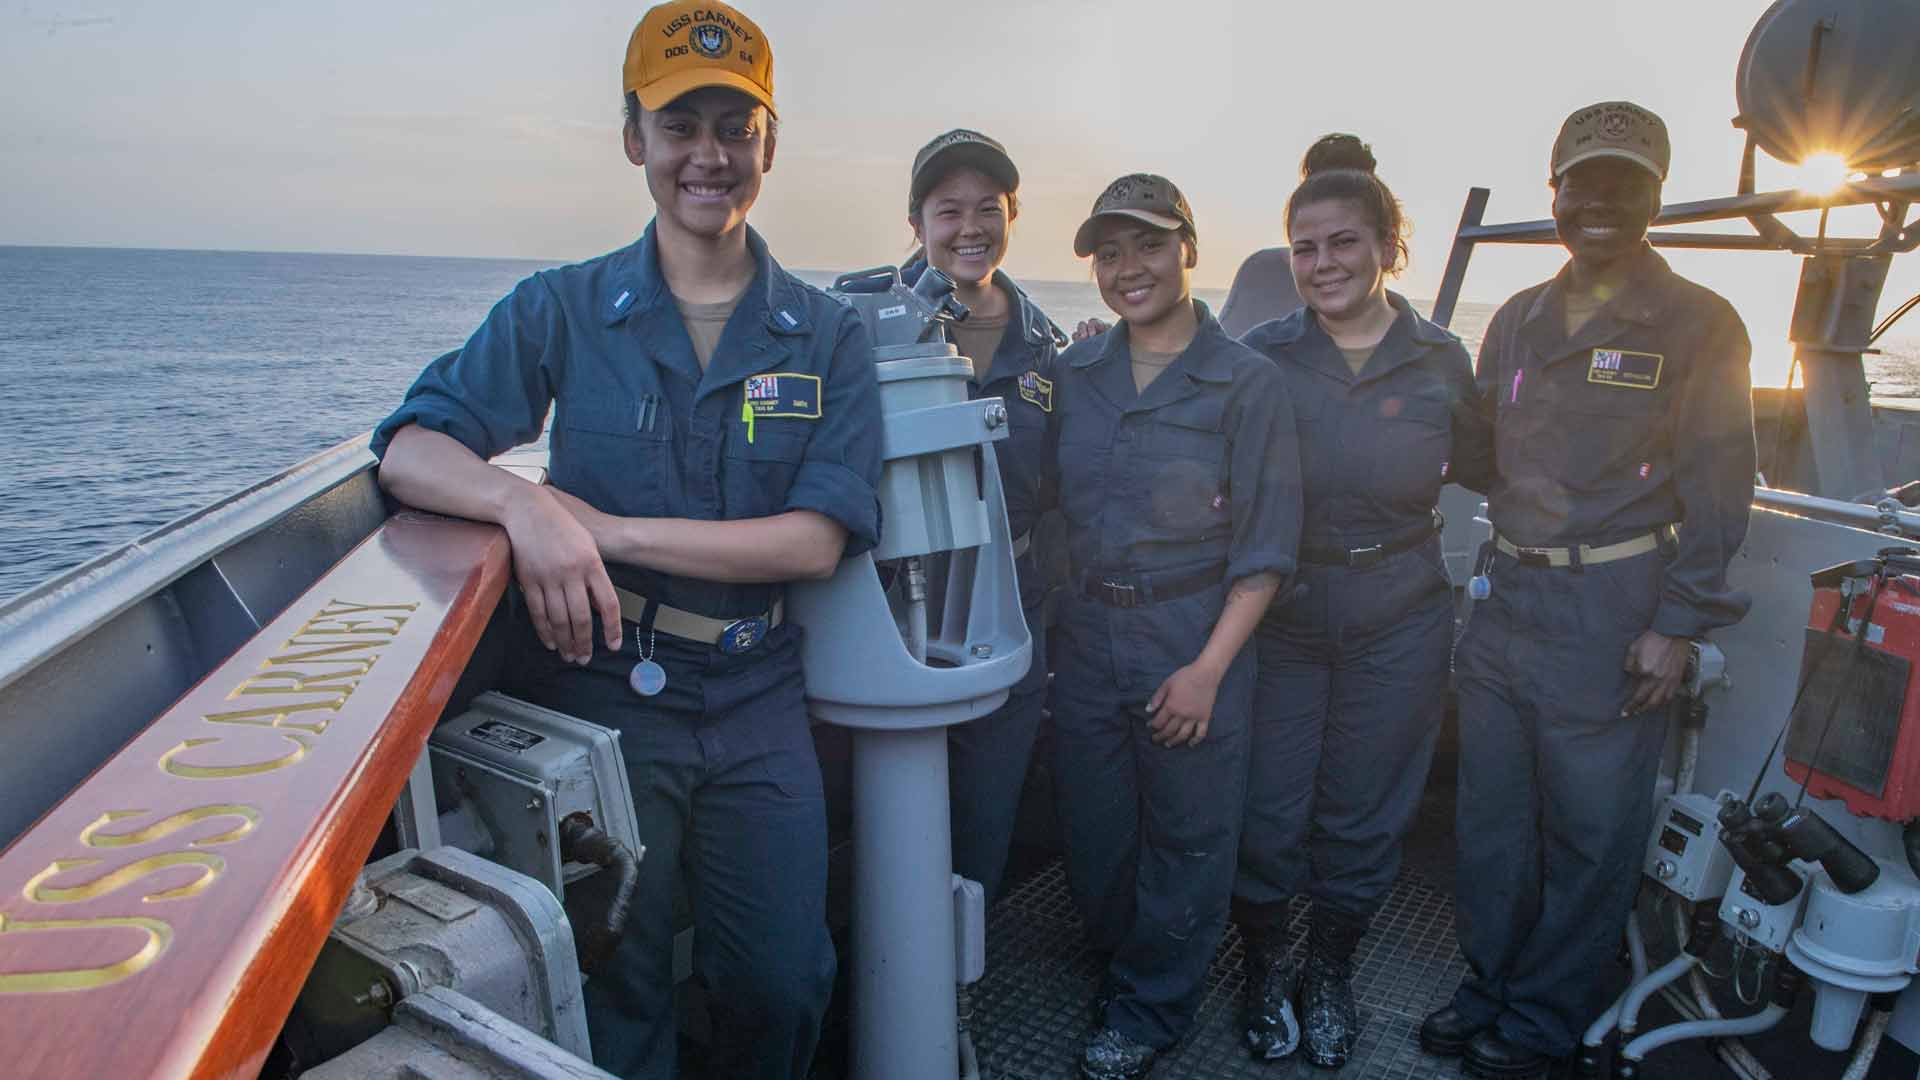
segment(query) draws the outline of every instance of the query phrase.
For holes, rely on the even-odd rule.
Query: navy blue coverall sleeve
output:
[[[1226,577],[1229,584],[1256,574],[1274,573],[1284,581],[1296,570],[1303,511],[1298,440],[1293,407],[1280,371],[1263,357],[1260,364],[1247,365],[1240,374],[1247,384],[1235,398],[1236,416],[1230,417],[1229,489],[1234,533],[1229,547]]]
[[[1007,512],[1011,534],[1016,537],[1028,533],[1044,510],[1047,484],[1044,475],[1050,461],[1048,434],[1049,412],[1026,398],[1017,384],[1011,393],[1003,398],[1008,411],[1008,436],[993,447],[1000,466]],[[1032,374],[1037,379],[1048,379],[1044,399],[1052,407],[1053,383],[1037,365]]]
[[[1741,620],[1751,605],[1751,597],[1728,587],[1725,571],[1747,533],[1757,463],[1751,410],[1750,367],[1751,346],[1744,325],[1730,305],[1716,297],[1711,327],[1680,397],[1674,425],[1675,487],[1684,505],[1676,558],[1667,566],[1661,597],[1651,629],[1671,637],[1694,637]]]
[[[412,424],[450,436],[484,459],[534,440],[543,430],[554,393],[549,365],[565,352],[567,323],[550,288],[538,275],[522,280],[510,294],[497,303],[463,348],[445,354],[429,364],[409,389],[401,406],[375,429],[371,450],[381,458],[398,430]]]
[[[846,309],[837,331],[820,418],[787,494],[785,510],[814,510],[841,524],[849,532],[844,554],[849,557],[872,549],[878,542],[880,526],[877,492],[881,468],[881,431],[876,368],[868,335],[856,315]]]
[[[1491,485],[1494,472],[1493,419],[1491,399],[1486,397],[1476,379],[1471,358],[1463,345],[1455,343],[1446,348],[1443,353],[1451,423],[1451,454],[1446,479],[1476,492],[1485,493]]]

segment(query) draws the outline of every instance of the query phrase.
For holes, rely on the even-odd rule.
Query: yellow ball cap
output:
[[[731,6],[720,2],[683,0],[649,8],[630,36],[623,68],[623,91],[635,93],[643,109],[658,111],[682,95],[703,87],[720,86],[739,90],[774,112],[771,46],[757,24]]]

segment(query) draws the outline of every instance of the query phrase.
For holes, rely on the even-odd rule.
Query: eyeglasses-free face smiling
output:
[[[974,168],[956,168],[931,189],[923,200],[919,215],[909,219],[919,242],[925,245],[929,263],[963,284],[985,284],[1005,257],[1011,215],[1008,195],[1000,184]]]
[[[1135,326],[1151,326],[1163,320],[1181,304],[1189,302],[1192,251],[1176,231],[1156,228],[1119,216],[1102,223],[1092,257],[1096,280],[1104,302],[1119,316]]]
[[[1338,322],[1352,319],[1380,304],[1383,298],[1389,252],[1379,232],[1356,202],[1349,199],[1326,199],[1297,207],[1289,226],[1292,271],[1298,291],[1307,304],[1323,319]]]
[[[647,184],[662,222],[697,236],[718,237],[742,226],[774,158],[774,145],[765,108],[741,92],[711,86],[685,94],[658,111],[644,110],[637,126],[629,125],[625,136],[628,159],[645,168]]]
[[[1594,268],[1609,266],[1638,251],[1659,208],[1660,184],[1652,174],[1633,162],[1617,157],[1596,157],[1576,164],[1561,176],[1554,190],[1553,213],[1558,236],[1576,262]]]

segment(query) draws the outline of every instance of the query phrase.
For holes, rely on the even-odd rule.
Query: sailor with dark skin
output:
[[[1081,1073],[1092,1080],[1138,1079],[1191,1026],[1225,922],[1240,826],[1253,676],[1250,636],[1282,580],[1291,575],[1299,525],[1299,476],[1290,406],[1278,370],[1228,336],[1189,289],[1198,243],[1187,202],[1165,178],[1137,173],[1110,184],[1075,237],[1075,253],[1091,257],[1102,297],[1121,319],[1115,328],[1060,355],[1051,389],[1046,494],[1063,509],[1073,574],[1063,601],[1053,690],[1057,787],[1069,885],[1095,948],[1109,957],[1094,1003],[1094,1031],[1082,1054]]]
[[[1299,431],[1305,514],[1297,586],[1263,620],[1256,634],[1258,672],[1246,814],[1233,914],[1247,942],[1246,1041],[1256,1060],[1284,1058],[1298,1044],[1313,1065],[1334,1069],[1347,1062],[1360,1026],[1350,987],[1353,952],[1396,877],[1402,840],[1418,809],[1443,717],[1453,632],[1453,594],[1441,554],[1436,500],[1448,480],[1483,488],[1491,457],[1491,431],[1475,409],[1472,364],[1460,340],[1421,317],[1385,283],[1405,262],[1405,223],[1397,200],[1373,171],[1373,154],[1352,135],[1329,135],[1309,149],[1286,213],[1293,277],[1308,308],[1251,329],[1242,341],[1274,360],[1287,383]],[[1313,901],[1295,1016],[1288,901],[1303,890]]]
[[[1455,658],[1461,745],[1457,818],[1459,939],[1470,969],[1448,1006],[1426,1018],[1419,1035],[1429,1053],[1463,1054],[1468,1072],[1485,1077],[1536,1077],[1569,1052],[1599,1009],[1597,974],[1612,960],[1632,904],[1666,731],[1665,710],[1684,675],[1690,640],[1740,620],[1751,601],[1727,583],[1727,566],[1745,539],[1755,467],[1746,331],[1729,303],[1672,272],[1646,241],[1670,158],[1666,128],[1656,115],[1629,102],[1606,102],[1577,111],[1565,123],[1551,159],[1554,223],[1571,259],[1557,277],[1510,298],[1488,326],[1476,373],[1479,410],[1493,423],[1496,469],[1488,494],[1495,539],[1480,561],[1491,595],[1476,604]]]
[[[677,896],[684,891],[695,929],[692,968],[710,994],[714,1075],[790,1079],[807,1076],[837,965],[825,918],[826,820],[822,783],[805,712],[799,629],[783,620],[783,582],[830,577],[843,555],[868,549],[877,540],[880,415],[870,347],[856,315],[782,270],[745,220],[776,149],[770,48],[755,23],[712,0],[648,10],[627,45],[624,153],[644,174],[657,214],[637,243],[600,258],[535,274],[499,303],[464,347],[433,362],[374,436],[383,487],[412,506],[502,524],[512,542],[520,638],[506,664],[509,693],[618,730],[646,853],[621,946],[587,981],[587,1016],[597,1063],[625,1077],[672,1078],[677,1067],[673,948]],[[554,408],[549,485],[529,483],[487,464],[486,458],[537,437]]]
[[[1001,267],[1018,211],[1018,172],[1002,144],[979,132],[957,129],[932,139],[916,156],[910,181],[908,221],[923,249],[901,272],[910,285],[931,265],[955,279],[955,297],[969,309],[968,318],[950,328],[949,337],[973,363],[972,395],[1000,397],[1008,409],[1009,437],[995,445],[1019,575],[1022,604],[1033,633],[1033,660],[1026,677],[1011,690],[1006,704],[989,715],[948,729],[953,871],[982,885],[989,903],[998,897],[1027,768],[1043,710],[1048,672],[1041,615],[1045,591],[1032,541],[1047,416],[1053,407],[1054,358],[1066,338]]]

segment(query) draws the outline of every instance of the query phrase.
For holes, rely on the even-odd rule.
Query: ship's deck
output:
[[[1363,1030],[1349,1065],[1338,1071],[1316,1070],[1297,1058],[1274,1064],[1254,1063],[1239,1041],[1238,1004],[1244,981],[1242,943],[1230,924],[1216,955],[1194,1033],[1156,1066],[1151,1080],[1450,1080],[1463,1075],[1459,1063],[1422,1054],[1415,1033],[1426,1013],[1444,1004],[1466,968],[1456,945],[1454,905],[1454,746],[1450,718],[1396,884],[1356,955],[1355,989]],[[1072,1080],[1089,1025],[1089,1005],[1101,964],[1086,943],[1057,854],[1040,843],[1052,829],[1043,765],[1030,778],[1022,828],[1009,871],[1009,890],[989,914],[987,972],[973,992],[975,1042],[988,1080]],[[1812,995],[1804,992],[1795,1011],[1777,1031],[1746,1039],[1749,1050],[1781,1080],[1839,1078],[1848,1056],[1820,1051],[1805,1036]],[[1649,1057],[1640,1074],[1648,1080],[1706,1080],[1735,1076],[1702,1040],[1665,1047]],[[1867,1076],[1881,1080],[1912,1078],[1920,1058],[1887,1039]],[[1643,1012],[1641,1031],[1681,1019],[1656,996]],[[1650,948],[1662,959],[1673,951],[1657,920],[1648,918]],[[1618,993],[1629,977],[1624,961],[1603,974],[1608,994]],[[1291,920],[1297,957],[1304,941],[1306,906],[1297,903]],[[824,1060],[816,1080],[830,1080],[841,1072]],[[1728,998],[1719,1005],[1731,1015],[1751,1011]],[[1564,1064],[1553,1076],[1566,1077],[1570,1070]]]
[[[986,1073],[995,1080],[1050,1080],[1072,1077],[1088,1030],[1089,1004],[1101,963],[1087,948],[1067,891],[1064,872],[1056,860],[998,903],[988,924],[988,973],[974,992],[976,1039]],[[1452,900],[1411,868],[1402,874],[1356,957],[1355,992],[1365,1024],[1353,1057],[1337,1076],[1361,1080],[1460,1076],[1457,1064],[1421,1054],[1413,1034],[1422,1017],[1445,1002],[1465,967],[1454,944]],[[1236,1014],[1244,981],[1241,936],[1230,927],[1216,956],[1194,1034],[1163,1059],[1153,1074],[1156,1080],[1205,1077],[1221,1080],[1280,1080],[1284,1077],[1330,1075],[1293,1061],[1270,1065],[1253,1062],[1240,1042]],[[1304,940],[1305,906],[1297,906],[1292,921],[1296,940]]]

